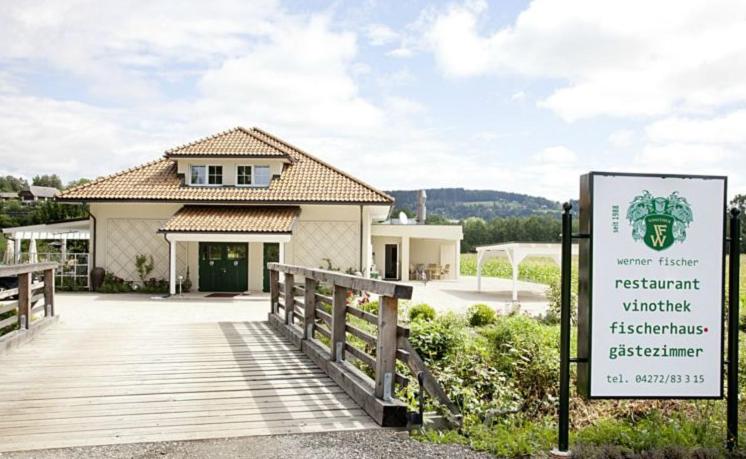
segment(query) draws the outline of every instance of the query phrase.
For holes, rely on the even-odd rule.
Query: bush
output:
[[[429,321],[433,320],[436,316],[436,311],[430,305],[426,304],[419,304],[411,307],[408,312],[410,322],[413,322],[419,320]]]
[[[485,304],[474,304],[467,310],[467,320],[472,327],[479,327],[491,324],[495,322],[497,318],[497,314],[492,308]]]
[[[133,290],[131,284],[116,276],[110,273],[106,273],[102,284],[97,291],[103,293],[117,293],[130,292]]]
[[[558,393],[559,349],[559,327],[542,325],[536,320],[526,316],[516,315],[507,317],[499,317],[494,324],[480,329],[480,334],[486,338],[491,348],[493,362],[496,368],[508,376],[513,382],[523,400],[523,410],[534,415],[551,412],[554,408],[554,402]]]
[[[411,322],[409,341],[423,359],[429,363],[436,363],[444,359],[450,352],[454,352],[461,347],[466,337],[466,324],[464,319],[455,314],[450,313],[441,315],[430,321],[419,320]]]

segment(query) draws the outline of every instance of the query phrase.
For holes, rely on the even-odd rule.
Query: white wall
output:
[[[232,186],[236,184],[236,167],[249,165],[252,166],[269,166],[271,175],[280,175],[283,168],[283,160],[277,159],[248,158],[239,160],[233,159],[217,158],[213,159],[197,158],[192,159],[177,159],[177,170],[179,174],[184,174],[186,183],[190,183],[190,165],[214,165],[223,167],[223,186]]]
[[[135,256],[139,254],[152,255],[154,260],[154,269],[150,277],[168,279],[168,244],[162,235],[156,231],[180,208],[181,204],[141,203],[90,203],[90,212],[95,217],[96,233],[95,249],[96,253],[96,265],[117,276],[129,281],[139,281],[135,267]],[[180,268],[178,274],[184,275],[186,270],[186,245],[179,245],[177,249],[177,264]]]
[[[333,267],[344,271],[350,268],[360,270],[360,241],[361,211],[360,206],[350,205],[303,205],[297,222],[293,230],[293,237],[285,246],[285,263],[315,268],[327,266],[323,258],[330,258]]]

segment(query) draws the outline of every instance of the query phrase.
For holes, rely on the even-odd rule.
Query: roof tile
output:
[[[296,206],[185,206],[178,211],[160,228],[160,232],[209,232],[272,233],[290,233],[295,220],[301,209]]]
[[[250,132],[252,138],[286,154],[290,160],[280,177],[274,177],[267,188],[235,187],[231,186],[217,187],[199,187],[182,185],[178,177],[176,159],[165,158],[72,188],[61,193],[57,198],[64,201],[90,201],[143,200],[189,202],[243,202],[266,203],[369,203],[392,204],[393,198],[297,148],[257,128],[249,130],[240,128],[242,133]]]

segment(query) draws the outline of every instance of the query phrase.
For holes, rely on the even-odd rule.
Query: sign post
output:
[[[730,211],[729,281],[728,353],[728,381],[727,404],[727,449],[732,451],[738,446],[738,391],[739,345],[740,286],[740,237],[741,233],[740,210],[735,208]]]
[[[563,216],[561,304],[559,437],[557,454],[568,452],[569,400],[569,364],[578,363],[578,393],[590,399],[658,398],[673,399],[719,399],[724,397],[724,314],[727,181],[727,177],[607,173],[594,172],[581,177],[579,234],[571,235],[571,206],[565,203]],[[728,448],[737,445],[737,395],[740,223],[736,209],[730,216],[730,293],[728,355]],[[578,357],[569,357],[570,313],[570,254],[568,249],[573,238],[579,239]]]

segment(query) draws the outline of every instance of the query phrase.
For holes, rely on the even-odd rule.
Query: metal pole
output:
[[[571,273],[572,227],[572,207],[570,203],[563,204],[562,226],[561,261],[561,295],[560,332],[560,380],[558,449],[561,454],[569,451],[569,411],[570,359],[571,309]]]
[[[729,276],[729,306],[728,329],[728,377],[727,400],[727,449],[732,452],[738,445],[738,383],[739,331],[740,287],[739,283],[740,273],[740,237],[741,233],[740,212],[739,208],[733,208],[730,212]]]

